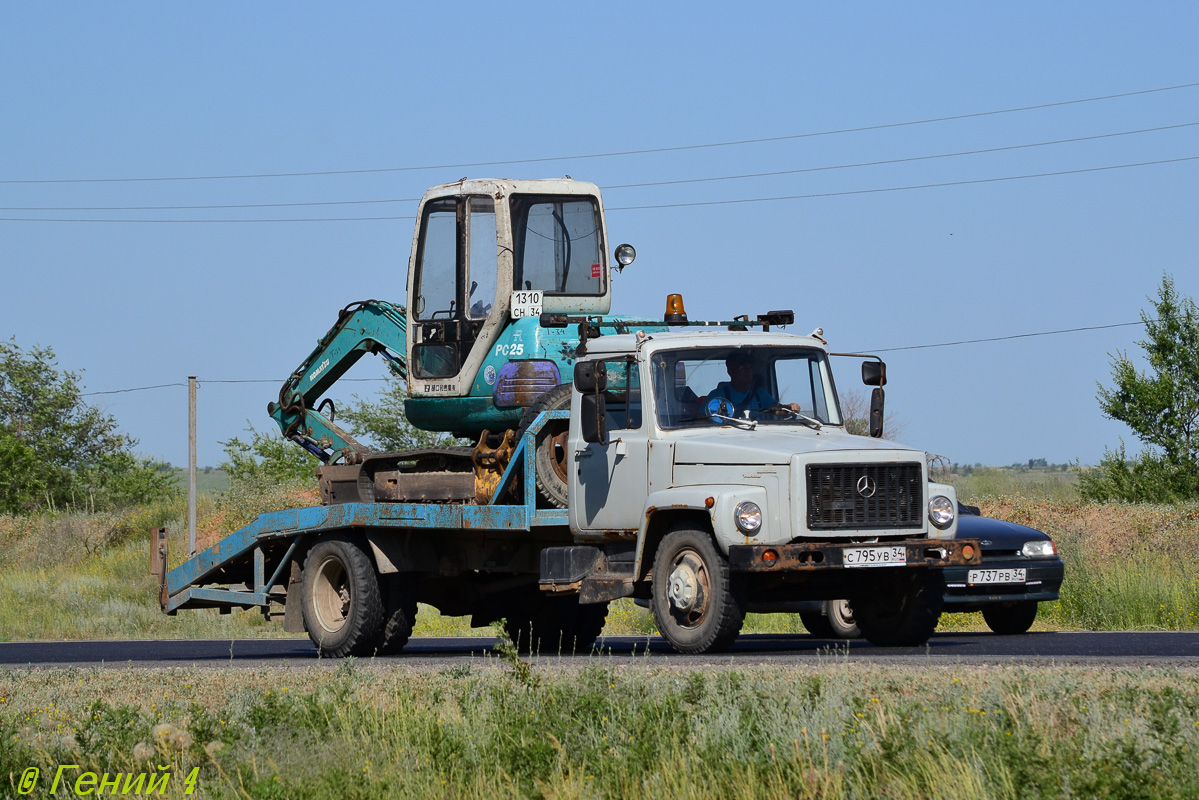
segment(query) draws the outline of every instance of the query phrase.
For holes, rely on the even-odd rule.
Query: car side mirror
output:
[[[884,362],[880,361],[864,361],[862,364],[862,380],[864,385],[881,387],[886,385],[886,366]]]
[[[881,438],[883,434],[884,412],[884,392],[882,388],[876,388],[872,391],[871,398],[869,424],[869,435],[874,438]]]

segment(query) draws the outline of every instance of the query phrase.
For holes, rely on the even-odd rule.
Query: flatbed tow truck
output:
[[[169,571],[164,531],[151,546],[163,610],[170,615],[191,608],[257,608],[292,632],[306,631],[322,653],[333,656],[397,653],[410,636],[418,601],[481,626],[501,621],[522,651],[567,652],[589,648],[601,633],[610,601],[626,597],[647,600],[660,633],[680,653],[724,650],[735,640],[747,612],[793,611],[803,601],[849,597],[865,638],[878,645],[919,645],[929,638],[940,616],[943,566],[981,563],[978,541],[957,539],[954,489],[930,482],[923,452],[881,440],[886,366],[874,356],[830,353],[819,329],[805,337],[774,330],[794,322],[790,311],[711,322],[688,321],[681,297],[673,294],[660,321],[607,317],[610,289],[601,201],[595,186],[569,181],[467,181],[429,191],[421,207],[410,265],[408,306],[371,301],[348,307],[268,408],[286,436],[325,462],[318,472],[324,506],[271,512]],[[381,354],[413,393],[406,413],[415,425],[479,438],[476,446],[374,454],[337,427],[320,396],[362,353]],[[828,356],[862,358],[862,380],[873,388],[870,438],[845,432]],[[752,371],[756,404],[734,389],[733,363]],[[621,267],[632,261],[632,249],[623,244],[614,254]],[[425,279],[437,269],[450,277],[450,289]],[[445,264],[431,255],[439,236],[447,244]]]

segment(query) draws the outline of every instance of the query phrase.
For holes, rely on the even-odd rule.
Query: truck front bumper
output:
[[[860,569],[942,568],[952,566],[978,566],[982,561],[980,543],[976,539],[929,540],[922,539],[867,544],[839,542],[797,543],[774,545],[729,545],[729,567],[732,571],[763,573],[792,573],[847,569]],[[876,548],[894,553],[893,548],[903,548],[905,559],[862,563],[848,563],[847,551],[854,551],[850,557],[861,558],[860,550]]]

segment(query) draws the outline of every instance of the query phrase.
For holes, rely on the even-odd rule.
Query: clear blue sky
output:
[[[106,183],[15,183],[11,181],[228,175],[412,167],[571,156],[789,136],[1039,105],[1199,82],[1199,6],[1192,3],[1068,4],[484,4],[124,3],[4,4],[0,19],[0,207],[104,209],[81,211],[0,210],[4,218],[179,219],[410,217],[424,188],[463,177],[573,177],[597,182],[611,207],[824,194],[1027,175],[1199,156],[1199,126],[966,156],[745,179],[633,188],[618,185],[797,170],[1023,145],[1199,122],[1199,87],[952,121],[722,147],[548,162],[309,177]],[[660,314],[667,292],[683,291],[691,317],[709,318],[791,307],[801,334],[822,325],[833,349],[878,349],[1135,321],[1167,271],[1183,294],[1199,297],[1199,160],[1168,164],[959,186],[722,205],[609,211],[609,237],[637,245],[639,260],[615,282],[615,313]],[[0,222],[1,337],[54,347],[62,368],[85,371],[87,390],[103,391],[182,381],[271,379],[269,384],[202,384],[200,392],[199,462],[220,462],[219,441],[241,433],[248,420],[267,430],[266,403],[347,302],[370,297],[403,300],[411,220],[257,223]],[[1093,463],[1129,430],[1100,416],[1094,394],[1115,350],[1135,351],[1140,328],[1126,328],[889,353],[888,401],[909,443],[959,462],[1005,464],[1037,457]],[[178,387],[94,397],[150,455],[186,463],[186,390]],[[405,202],[311,207],[132,211],[112,207],[304,203],[397,199]],[[373,358],[354,369],[353,378],[381,377],[384,368]],[[358,382],[332,394],[342,399],[378,385]],[[841,387],[856,381],[843,367]]]

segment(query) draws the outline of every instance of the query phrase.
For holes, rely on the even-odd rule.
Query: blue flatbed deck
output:
[[[302,536],[366,529],[404,531],[529,531],[537,527],[569,525],[566,509],[538,509],[536,503],[534,460],[526,455],[533,452],[536,435],[549,419],[567,419],[568,411],[544,411],[526,431],[511,457],[490,505],[476,505],[441,503],[352,503],[280,510],[259,515],[255,520],[165,574],[165,590],[161,594],[163,610],[171,613],[183,608],[234,606],[270,606],[270,589],[276,585]],[[253,559],[253,581],[247,581],[244,589],[222,585],[219,574],[228,568],[248,566]],[[515,505],[495,503],[518,469],[523,469],[523,502]],[[290,540],[290,545],[269,576],[266,572],[266,549],[276,549]]]

